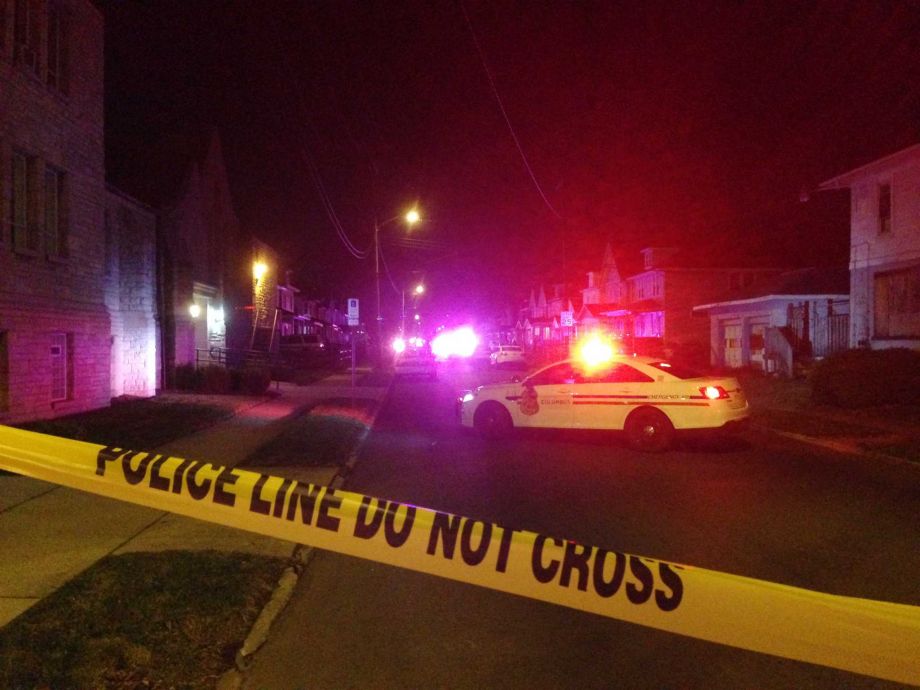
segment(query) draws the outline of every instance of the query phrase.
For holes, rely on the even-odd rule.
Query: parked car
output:
[[[399,376],[413,376],[426,377],[433,380],[437,379],[437,362],[430,349],[426,347],[408,347],[397,355],[394,366],[395,374]]]
[[[328,342],[320,334],[298,334],[294,335],[284,335],[280,337],[279,348],[280,356],[285,363],[295,368],[316,368],[329,367],[336,368],[344,365],[350,358],[350,348],[346,345]]]
[[[608,430],[623,430],[632,448],[645,451],[662,451],[670,445],[676,432],[688,430],[717,430],[736,426],[748,418],[750,408],[737,380],[730,377],[707,377],[656,358],[625,355],[615,355],[601,365],[589,366],[579,360],[569,359],[553,363],[519,381],[481,386],[474,391],[463,391],[458,399],[460,421],[463,426],[475,428],[483,437],[494,438],[506,435],[515,427],[565,428]]]
[[[498,345],[496,349],[490,354],[490,363],[494,366],[510,366],[515,365],[522,366],[526,364],[523,349],[520,345]]]

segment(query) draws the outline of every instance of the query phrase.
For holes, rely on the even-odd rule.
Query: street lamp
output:
[[[381,324],[382,320],[381,309],[380,278],[380,254],[379,235],[380,229],[394,221],[402,219],[410,227],[422,219],[417,209],[413,208],[404,214],[395,216],[379,224],[375,217],[374,228],[375,268],[376,302],[377,342],[377,357],[379,365],[381,355]]]
[[[406,315],[405,306],[405,298],[406,292],[404,289],[402,292],[402,308],[401,313],[402,317],[401,328],[402,332],[405,333],[405,319]],[[417,297],[425,293],[425,286],[419,282],[412,291],[413,295]]]

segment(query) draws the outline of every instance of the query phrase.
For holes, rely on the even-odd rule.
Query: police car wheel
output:
[[[674,428],[667,416],[655,409],[646,408],[634,411],[626,421],[625,430],[629,444],[633,449],[645,452],[659,452],[665,450],[671,443],[674,433]]]
[[[501,438],[507,435],[514,426],[510,415],[506,409],[498,403],[486,402],[477,409],[474,418],[474,427],[483,438],[491,440]]]

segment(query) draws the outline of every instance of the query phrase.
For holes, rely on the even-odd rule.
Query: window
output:
[[[610,367],[597,370],[586,369],[584,373],[579,380],[580,383],[644,383],[653,382],[654,379],[631,366],[623,364],[617,364]]]
[[[879,201],[878,205],[879,233],[883,234],[891,231],[891,214],[892,208],[891,185],[886,183],[879,186]]]
[[[876,274],[874,278],[874,336],[882,338],[920,338],[920,265],[906,269]]]
[[[525,384],[534,386],[539,385],[570,384],[575,382],[576,376],[576,372],[571,364],[567,362],[563,362],[542,371],[528,379]]]
[[[63,93],[67,91],[67,81],[66,77],[67,57],[66,24],[61,9],[56,2],[52,2],[48,9],[48,17],[46,43],[47,64],[46,77],[46,83],[51,87]]]
[[[8,333],[0,331],[0,413],[5,412],[9,410],[9,368],[8,345]]]
[[[38,4],[36,0],[14,0],[14,60],[18,63],[37,73],[38,69]]]
[[[663,361],[661,362],[650,362],[649,366],[653,367],[680,379],[688,379],[699,378],[703,375],[696,370],[680,365],[676,365]],[[728,345],[731,347],[741,347],[740,339],[728,338],[725,343],[735,342],[735,345]]]
[[[66,220],[63,201],[64,193],[64,176],[62,172],[48,165],[45,169],[44,202],[44,217],[45,251],[48,256],[63,257],[67,255],[67,245]]]
[[[37,203],[34,180],[36,163],[35,159],[20,153],[14,152],[12,158],[10,221],[14,250],[28,252],[37,252],[39,239],[36,224],[34,220]]]
[[[51,398],[52,402],[70,399],[72,395],[72,334],[58,332],[51,334],[50,358],[51,362]]]

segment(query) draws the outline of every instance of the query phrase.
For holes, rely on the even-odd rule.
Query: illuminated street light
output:
[[[201,309],[199,305],[195,303],[191,303],[189,306],[189,314],[193,319],[197,319],[201,313]]]
[[[405,304],[406,292],[404,289],[402,292],[401,327],[401,331],[405,333],[406,325],[406,313]],[[412,291],[414,296],[418,297],[425,293],[425,286],[419,282]]]
[[[266,274],[268,270],[268,266],[263,262],[259,261],[255,261],[253,264],[253,277],[256,281],[260,281]]]
[[[381,324],[382,320],[381,309],[380,280],[380,256],[379,233],[381,228],[394,221],[402,219],[410,227],[422,219],[418,210],[413,208],[401,216],[395,216],[379,224],[375,217],[374,228],[375,268],[376,302],[377,308],[376,320],[377,324],[377,359],[379,364],[381,357],[381,342],[382,332]]]

